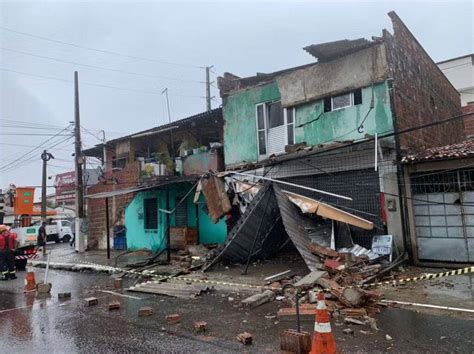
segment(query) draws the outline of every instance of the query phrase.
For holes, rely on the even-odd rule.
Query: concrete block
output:
[[[141,307],[138,312],[138,316],[140,317],[151,316],[153,313],[153,309],[150,307]]]
[[[120,309],[121,304],[119,304],[121,303],[117,301],[113,301],[108,304],[108,308],[109,312],[111,310],[115,310]]]
[[[88,297],[90,298],[85,298],[84,301],[86,302],[87,306],[93,306],[98,304],[98,299],[94,297]]]
[[[170,324],[177,324],[181,322],[181,318],[180,314],[171,314],[166,316],[166,321]]]

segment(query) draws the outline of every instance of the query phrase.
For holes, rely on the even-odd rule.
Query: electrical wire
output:
[[[0,170],[3,170],[11,165],[32,153],[36,151],[52,140],[56,137],[62,135],[60,134],[70,128],[70,126],[68,126],[55,135],[38,145],[34,148],[30,150],[26,153],[22,155],[6,165],[0,166]],[[71,135],[69,135],[69,138],[71,138]]]
[[[1,50],[8,51],[21,54],[57,62],[75,65],[97,69],[119,73],[136,76],[145,77],[153,79],[159,79],[172,81],[185,82],[189,82],[202,84],[206,84],[206,82],[202,81],[187,79],[176,78],[167,76],[156,75],[152,74],[146,74],[134,72],[127,71],[100,66],[87,64],[50,57],[22,51],[12,49],[3,47],[0,47]]]
[[[59,44],[66,45],[77,48],[108,54],[124,57],[136,60],[140,60],[153,62],[184,67],[204,69],[207,68],[204,66],[199,66],[168,61],[158,59],[136,56],[112,51],[97,49],[98,48],[89,47],[67,42],[54,39],[29,33],[11,29],[6,27],[0,26],[2,30],[34,38]]]
[[[79,85],[84,85],[96,87],[106,88],[118,90],[135,92],[154,95],[162,95],[158,92],[129,88],[112,86],[100,84],[85,82],[81,81]],[[58,78],[36,74],[29,73],[5,68],[0,68],[0,70],[7,72],[35,77],[52,80],[64,82],[68,82],[69,83],[74,81]],[[172,96],[182,97],[197,98],[201,99],[206,97],[204,96],[184,95],[172,93]]]

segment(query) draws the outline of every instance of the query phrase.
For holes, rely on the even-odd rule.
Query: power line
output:
[[[22,51],[10,49],[4,47],[0,47],[1,50],[8,51],[21,54],[39,58],[58,62],[86,67],[103,70],[125,74],[129,75],[145,77],[155,79],[160,79],[173,81],[184,82],[191,82],[196,83],[205,84],[205,82],[196,80],[176,78],[174,77],[165,76],[150,74],[146,74],[115,69],[96,65],[87,64],[50,57]]]
[[[81,85],[84,85],[111,89],[129,91],[148,94],[157,95],[161,94],[158,92],[150,91],[121,87],[111,86],[93,83],[84,82],[80,82]],[[0,70],[7,72],[36,77],[52,80],[60,81],[65,82],[74,82],[70,80],[41,75],[37,74],[28,73],[4,68],[0,68]],[[182,97],[199,98],[201,99],[206,97],[203,96],[184,95],[178,94],[174,94],[173,92],[173,96]]]
[[[33,145],[22,144],[10,143],[6,143],[0,142],[0,145],[12,146],[25,147],[36,147]],[[65,149],[56,149],[58,150],[67,151],[71,151],[68,149],[63,148]]]
[[[9,119],[0,118],[0,122],[4,122],[1,124],[20,126],[41,127],[55,129],[61,129],[64,127],[62,126],[46,124],[43,124],[35,122],[24,121]]]
[[[39,149],[52,140],[56,137],[60,135],[61,133],[69,128],[69,126],[68,126],[58,133],[37,146],[26,153],[22,155],[8,164],[4,165],[0,167],[0,170],[2,170],[6,168],[14,163],[19,160],[27,156],[35,151]],[[70,134],[69,137],[71,137]]]
[[[5,133],[1,132],[0,135],[9,136],[50,136],[54,137],[59,136],[70,136],[70,134],[58,134],[60,135],[55,134],[37,133]]]
[[[154,62],[171,65],[194,68],[203,69],[206,67],[204,66],[199,66],[174,62],[157,59],[137,56],[126,54],[121,53],[113,51],[103,50],[71,43],[37,35],[25,32],[15,30],[5,27],[0,26],[2,30],[18,34],[59,44],[66,45],[77,48],[108,54],[124,57],[132,59],[139,60]]]

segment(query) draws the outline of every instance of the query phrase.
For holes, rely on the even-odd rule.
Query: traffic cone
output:
[[[36,289],[35,273],[34,273],[30,264],[27,265],[27,270],[25,282],[24,292],[26,293],[35,291]]]
[[[312,341],[311,354],[336,354],[336,346],[334,338],[332,334],[330,322],[330,318],[329,313],[326,307],[325,300],[323,292],[319,292],[317,296],[317,307],[316,311],[314,333]]]

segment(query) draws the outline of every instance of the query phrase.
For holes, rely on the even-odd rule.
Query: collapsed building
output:
[[[208,269],[221,260],[243,263],[260,258],[268,258],[286,247],[295,247],[310,270],[318,268],[325,257],[316,256],[309,246],[315,245],[372,260],[381,256],[371,251],[374,240],[385,240],[380,236],[389,236],[388,246],[396,258],[406,251],[413,252],[407,210],[412,202],[404,188],[405,172],[400,163],[402,156],[421,152],[432,147],[450,144],[464,139],[463,120],[450,120],[440,125],[436,122],[459,115],[461,111],[459,95],[395,12],[390,12],[394,33],[383,29],[382,35],[371,39],[344,40],[307,46],[303,48],[318,61],[303,66],[242,78],[227,72],[217,80],[223,103],[221,108],[115,140],[86,151],[87,155],[102,158],[105,166],[104,182],[89,189],[90,210],[98,210],[91,213],[89,239],[97,245],[105,237],[104,198],[111,198],[110,214],[127,226],[128,249],[147,248],[154,252],[169,251],[172,244],[185,248],[187,241],[212,247],[204,269]]]

